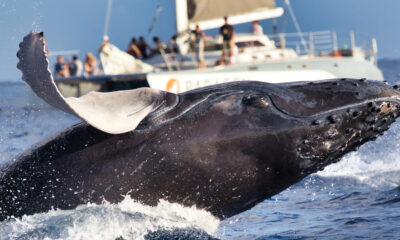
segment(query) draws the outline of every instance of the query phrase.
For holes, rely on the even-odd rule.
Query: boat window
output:
[[[235,43],[238,48],[254,47],[260,47],[265,45],[259,41],[247,41],[245,42],[237,42]]]

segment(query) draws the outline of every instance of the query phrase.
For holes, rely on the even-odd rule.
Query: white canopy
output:
[[[101,46],[99,50],[100,57],[103,69],[105,74],[118,74],[141,73],[145,73],[153,71],[154,67],[139,60],[134,58],[134,57],[127,53],[122,51],[115,46],[110,43],[108,43]]]
[[[186,31],[189,26],[193,30],[195,25],[199,25],[201,29],[205,30],[207,29],[218,28],[224,24],[223,17],[228,15],[230,24],[237,24],[249,22],[256,20],[280,17],[284,12],[284,9],[275,6],[275,0],[176,0],[177,20],[177,28],[178,32]]]

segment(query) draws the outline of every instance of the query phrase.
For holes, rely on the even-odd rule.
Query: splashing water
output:
[[[396,122],[391,127],[386,133],[375,141],[369,142],[360,148],[359,151],[348,154],[338,163],[330,165],[323,170],[325,171],[318,172],[317,175],[324,177],[340,177],[353,178],[357,180],[361,183],[370,185],[372,187],[383,187],[387,186],[394,187],[398,186],[400,182],[400,123]]]
[[[0,239],[90,239],[144,239],[149,232],[153,232],[161,230],[188,229],[193,229],[211,234],[218,228],[219,220],[206,211],[197,209],[194,207],[185,207],[162,200],[154,207],[143,205],[133,200],[129,197],[125,197],[123,201],[117,204],[112,204],[105,202],[99,205],[93,204],[82,205],[73,210],[52,210],[46,213],[37,214],[30,216],[25,216],[21,219],[10,219],[0,224]]]

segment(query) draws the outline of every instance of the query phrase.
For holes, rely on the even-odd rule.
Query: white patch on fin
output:
[[[49,68],[49,63],[47,57],[45,40],[43,34],[33,32],[24,37],[23,41],[20,45],[20,49],[17,54],[20,61],[17,66],[23,73],[22,79],[29,84],[35,93],[49,104],[59,109],[77,116],[98,129],[108,133],[116,134],[128,132],[134,130],[145,117],[157,107],[157,103],[161,103],[165,96],[165,92],[158,90],[146,88],[105,93],[93,92],[78,98],[64,98],[57,88]]]

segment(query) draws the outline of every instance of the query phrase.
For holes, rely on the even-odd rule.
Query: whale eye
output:
[[[269,106],[269,102],[267,100],[264,95],[244,95],[242,99],[242,103],[245,105],[259,108],[263,108]]]

